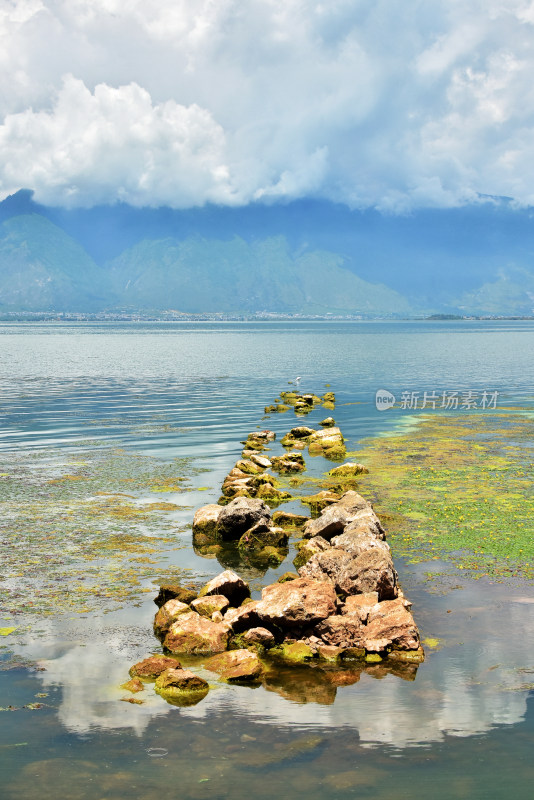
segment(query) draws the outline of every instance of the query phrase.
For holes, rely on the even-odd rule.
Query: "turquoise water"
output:
[[[29,574],[3,581],[1,625],[18,629],[1,640],[0,706],[20,709],[0,712],[2,798],[111,798],[212,798],[333,797],[411,798],[422,792],[437,798],[531,798],[533,781],[534,592],[531,585],[467,580],[445,563],[440,566],[450,577],[438,593],[423,579],[427,565],[409,565],[397,559],[397,567],[423,637],[439,638],[440,645],[408,680],[377,667],[351,676],[351,685],[340,685],[341,678],[314,670],[290,671],[260,689],[219,685],[195,708],[174,708],[150,693],[142,706],[120,701],[129,666],[158,647],[151,633],[154,587],[146,564],[135,602],[106,602],[84,614],[43,614],[21,611],[13,594],[32,593],[38,607],[39,583],[47,564],[35,564]],[[375,391],[386,388],[399,399],[403,392],[499,391],[499,405],[531,405],[534,392],[534,324],[530,322],[468,322],[351,323],[13,324],[0,326],[0,472],[51,476],[60,466],[120,449],[133,459],[141,456],[163,466],[175,459],[190,459],[191,478],[181,493],[158,495],[147,489],[138,500],[175,502],[179,508],[160,519],[161,532],[172,535],[179,546],[154,566],[154,578],[171,565],[187,570],[188,577],[208,578],[226,565],[193,552],[189,527],[195,507],[217,500],[222,479],[241,452],[240,440],[257,427],[270,427],[282,436],[294,423],[293,411],[263,419],[263,409],[299,374],[301,390],[322,393],[328,383],[338,398],[334,415],[352,450],[363,438],[414,424],[419,409],[376,411]],[[291,566],[291,556],[278,570],[247,568],[255,592]],[[320,475],[329,465],[320,458],[309,461],[310,472]],[[315,425],[325,412],[317,409],[306,420]],[[7,532],[11,521],[4,513],[0,536]]]

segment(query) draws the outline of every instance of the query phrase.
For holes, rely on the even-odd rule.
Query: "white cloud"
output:
[[[0,194],[4,196],[21,187],[34,188],[39,201],[58,204],[85,205],[121,199],[134,204],[186,206],[208,202],[243,204],[259,198],[265,202],[314,195],[362,207],[372,206],[395,212],[423,206],[452,206],[476,201],[478,195],[509,195],[518,203],[534,202],[534,89],[534,3],[523,0],[347,0],[167,0],[151,3],[139,0],[0,0]]]

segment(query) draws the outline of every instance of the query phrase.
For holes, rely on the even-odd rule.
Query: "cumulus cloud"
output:
[[[446,207],[475,202],[481,196],[510,196],[519,204],[534,204],[534,1],[525,0],[343,0],[161,0],[156,4],[135,0],[0,0],[0,195],[5,196],[21,187],[34,188],[38,200],[53,204],[84,205],[121,200],[137,205],[193,206],[208,202],[239,204],[282,201],[309,196],[396,212],[424,206]]]

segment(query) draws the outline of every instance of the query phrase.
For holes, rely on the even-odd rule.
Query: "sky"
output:
[[[534,1],[525,0],[129,0],[0,0],[0,200],[22,188],[34,189],[37,202],[68,208],[123,202],[139,207],[193,208],[208,203],[239,207],[254,203],[284,203],[311,197],[345,204],[352,209],[375,209],[388,214],[407,214],[416,209],[457,208],[506,197],[519,208],[534,205]]]

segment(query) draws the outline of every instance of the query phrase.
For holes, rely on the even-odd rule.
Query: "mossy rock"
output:
[[[330,410],[334,410],[335,408],[335,404],[334,402],[326,401],[322,404],[325,409]]]
[[[328,402],[335,403],[335,394],[332,392],[326,392],[322,397],[323,402]]]
[[[294,514],[289,512],[281,511],[275,511],[272,516],[272,520],[275,525],[289,529],[301,529],[309,519],[307,516]]]
[[[303,642],[283,642],[283,643],[270,650],[270,655],[285,662],[293,664],[302,664],[310,661],[314,658],[314,654],[310,647]]]
[[[346,448],[344,444],[336,444],[331,447],[324,450],[323,454],[326,459],[334,461],[340,461],[345,459],[347,454]]]
[[[183,706],[189,706],[194,705],[204,698],[208,694],[209,688],[209,684],[204,679],[188,670],[180,669],[168,669],[157,678],[155,684],[155,692],[172,704]]]

